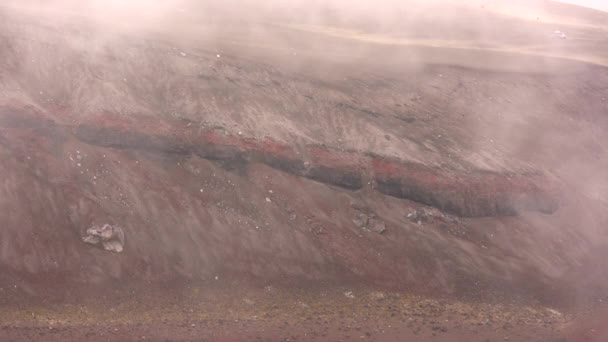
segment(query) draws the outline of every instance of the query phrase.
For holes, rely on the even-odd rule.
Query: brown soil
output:
[[[368,288],[346,288],[308,287],[304,290],[292,285],[288,291],[272,286],[244,289],[241,284],[234,288],[228,279],[220,278],[202,286],[172,286],[172,296],[162,291],[162,295],[143,288],[124,288],[113,291],[101,290],[95,298],[78,298],[78,291],[61,303],[46,303],[42,305],[7,305],[0,315],[5,323],[2,331],[7,340],[43,339],[52,341],[73,340],[110,341],[140,340],[163,341],[235,341],[252,340],[275,341],[347,341],[354,340],[391,341],[407,339],[419,341],[475,341],[500,340],[523,341],[559,341],[559,329],[569,318],[558,311],[513,304],[512,305],[464,302],[388,292],[374,291]]]
[[[84,3],[30,2],[0,6],[0,341],[126,341],[274,340],[483,341],[604,341],[608,276],[604,266],[608,241],[608,181],[604,172],[608,167],[608,73],[606,67],[605,13],[545,2],[514,2],[510,8],[491,1],[482,6],[446,4],[432,25],[427,13],[439,13],[435,4],[390,11],[354,6],[344,15],[306,3],[286,9],[250,5],[205,7],[185,1],[165,8],[105,5],[80,14]],[[80,238],[91,224],[119,224],[126,233],[125,252],[116,255],[83,243]],[[407,215],[426,207],[433,217],[417,222]],[[562,41],[550,36],[557,24],[569,37]],[[359,223],[361,217],[372,218],[376,226]],[[543,20],[525,16],[538,11]]]

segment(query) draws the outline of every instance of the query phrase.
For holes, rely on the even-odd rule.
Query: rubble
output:
[[[458,218],[451,215],[446,214],[435,208],[427,207],[420,207],[409,213],[406,216],[407,219],[420,225],[424,223],[433,223],[437,222],[448,223],[459,223]]]
[[[379,234],[383,234],[386,230],[386,224],[381,219],[376,216],[376,214],[368,210],[360,209],[353,220],[353,222],[357,227],[367,231],[375,232]]]
[[[118,226],[113,226],[109,224],[104,224],[102,227],[94,226],[86,230],[86,236],[82,237],[83,242],[94,245],[101,245],[105,250],[119,253],[123,251],[124,248],[125,238],[123,230]]]

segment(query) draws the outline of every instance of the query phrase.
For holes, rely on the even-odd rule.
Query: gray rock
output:
[[[386,230],[386,225],[383,221],[379,220],[372,220],[374,221],[370,224],[369,229],[374,232],[381,234],[385,232]]]
[[[356,217],[353,220],[353,222],[357,227],[362,228],[367,228],[369,222],[369,218],[366,214],[362,213],[358,213]]]
[[[113,226],[105,223],[102,227],[94,226],[86,230],[86,236],[82,237],[82,241],[89,244],[96,245],[102,244],[101,245],[105,250],[119,253],[123,251],[124,247],[125,240],[125,236],[123,230],[118,226]]]
[[[360,210],[352,221],[359,228],[366,231],[370,231],[375,232],[381,234],[386,231],[386,225],[381,219],[377,217],[375,213],[370,210],[366,209],[358,209]],[[361,211],[365,210],[365,212]]]

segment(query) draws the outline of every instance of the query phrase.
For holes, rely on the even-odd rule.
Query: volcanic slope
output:
[[[263,8],[242,13],[208,7],[199,18],[196,5],[164,9],[160,18],[146,11],[138,22],[118,19],[132,15],[128,7],[103,17],[64,8],[8,5],[0,8],[0,175],[0,285],[10,293],[3,301],[98,288],[144,284],[149,288],[169,282],[206,283],[215,279],[278,286],[363,286],[435,297],[528,303],[565,307],[606,298],[608,274],[595,271],[607,242],[608,206],[607,152],[608,112],[607,42],[601,19],[606,13],[540,1],[532,8],[540,19],[524,17],[515,5],[508,8],[489,2],[484,5],[447,5],[445,13],[460,13],[458,20],[446,15],[430,30],[427,16],[414,16],[405,25],[396,20],[375,21],[382,13],[316,16],[316,8],[276,14]],[[81,242],[87,228],[108,223],[120,225],[126,234],[125,251],[117,255]],[[553,35],[556,25],[569,36],[564,40]]]

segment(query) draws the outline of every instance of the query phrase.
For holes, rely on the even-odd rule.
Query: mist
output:
[[[608,11],[608,6],[604,1],[598,0],[573,0],[567,1],[561,0],[563,1],[558,1],[564,3],[568,3],[580,6],[583,6],[600,10],[604,11]]]
[[[370,1],[249,1],[117,1],[28,1],[0,5],[0,280],[0,340],[28,341],[42,333],[51,341],[94,340],[96,335],[113,340],[255,340],[374,340],[465,341],[552,339],[604,341],[607,332],[603,327],[608,297],[608,274],[603,264],[608,244],[608,145],[608,56],[607,13],[552,1]]]

